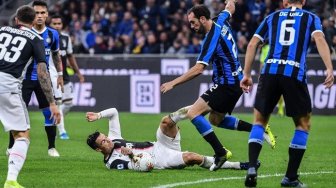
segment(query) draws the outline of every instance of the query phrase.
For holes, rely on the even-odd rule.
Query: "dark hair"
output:
[[[63,20],[61,16],[57,14],[55,14],[51,16],[50,19],[50,20],[53,19],[61,19],[63,23]]]
[[[87,144],[94,150],[96,150],[98,147],[96,143],[96,141],[98,137],[100,134],[101,133],[97,131],[88,136],[87,140]]]
[[[304,0],[288,0],[288,3],[301,3],[302,5],[303,1]]]
[[[210,12],[208,8],[204,5],[196,5],[194,6],[190,9],[188,11],[188,16],[190,13],[194,13],[195,17],[198,19],[200,19],[201,16],[203,16],[207,19],[210,19]]]
[[[16,18],[20,21],[27,24],[32,24],[35,18],[36,14],[33,8],[29,6],[25,5],[22,6],[17,9],[16,16]]]
[[[32,7],[37,6],[43,6],[47,8],[48,9],[47,3],[44,1],[40,0],[36,0],[32,3]]]

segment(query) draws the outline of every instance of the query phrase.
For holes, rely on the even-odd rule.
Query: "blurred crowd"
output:
[[[188,9],[197,4],[205,4],[210,8],[212,18],[225,8],[224,0],[111,0],[93,0],[89,1],[83,0],[68,0],[63,3],[56,4],[52,9],[50,14],[58,14],[63,16],[65,25],[64,30],[69,33],[72,38],[75,53],[106,54],[124,53],[129,54],[174,54],[199,53],[203,36],[192,31],[188,22],[186,13]],[[278,0],[238,0],[236,6],[236,11],[230,22],[234,31],[237,44],[240,53],[245,53],[248,42],[253,35],[260,22],[270,13],[282,8],[282,1]],[[320,17],[322,21],[325,34],[329,45],[332,49],[336,49],[336,14],[333,0],[308,0],[305,9],[312,11]],[[313,43],[310,49],[311,53],[317,53],[317,50]]]

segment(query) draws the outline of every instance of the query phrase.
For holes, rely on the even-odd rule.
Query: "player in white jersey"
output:
[[[51,27],[59,32],[59,38],[60,46],[59,44],[61,58],[63,67],[64,92],[62,95],[62,103],[61,107],[62,115],[61,121],[59,125],[57,125],[59,132],[60,139],[66,140],[69,139],[68,133],[66,131],[64,122],[64,118],[66,115],[70,110],[73,104],[72,105],[73,93],[73,85],[71,81],[70,82],[70,77],[67,71],[66,67],[68,62],[78,77],[80,83],[84,83],[84,77],[81,73],[79,69],[75,58],[73,54],[73,51],[72,44],[70,36],[62,32],[63,26],[63,24],[62,17],[58,15],[54,15],[50,17],[50,27]]]
[[[11,131],[12,134],[15,140],[8,159],[8,173],[4,188],[19,188],[23,187],[17,182],[18,175],[22,168],[26,158],[29,145],[29,135],[30,123],[27,109],[22,97],[22,81],[26,73],[28,67],[32,62],[34,57],[37,62],[37,74],[41,88],[44,93],[52,115],[48,118],[54,118],[57,124],[61,118],[52,94],[50,79],[47,69],[43,43],[43,39],[39,36],[31,31],[32,24],[36,15],[35,10],[28,6],[22,6],[17,11],[15,21],[18,27],[13,27],[5,26],[0,28],[0,44],[1,48],[0,59],[0,102],[1,106],[0,111],[0,121],[2,122],[5,131]]]
[[[107,136],[99,132],[96,132],[88,136],[87,143],[91,148],[103,154],[104,156],[104,163],[108,169],[133,169],[131,160],[133,155],[144,151],[150,154],[154,157],[154,169],[177,169],[197,164],[201,167],[209,169],[214,161],[213,157],[205,156],[192,152],[185,152],[181,151],[181,146],[180,142],[181,138],[179,130],[174,121],[172,121],[170,117],[166,116],[163,117],[157,130],[156,134],[157,142],[137,142],[125,140],[121,137],[121,132],[118,112],[116,108],[110,108],[97,113],[91,112],[87,112],[86,117],[89,122],[92,122],[102,118],[109,118],[109,132]],[[247,169],[247,163],[226,161],[221,168],[236,169]],[[185,113],[183,114],[174,114],[176,115],[185,117]],[[180,120],[185,118],[179,118]]]

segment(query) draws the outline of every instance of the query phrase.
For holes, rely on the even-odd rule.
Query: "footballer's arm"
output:
[[[108,109],[107,109],[97,113],[93,112],[88,112],[86,113],[86,117],[87,121],[92,122],[98,120],[102,118],[108,118],[109,120],[109,131],[108,136],[109,138],[118,139],[123,139],[121,135],[121,132],[119,118],[119,114],[116,108],[110,108]]]
[[[46,63],[42,62],[39,62],[37,66],[37,70],[38,78],[41,88],[43,91],[46,97],[46,98],[50,105],[50,109],[51,113],[52,113],[51,118],[54,117],[55,124],[58,124],[60,121],[60,113],[55,103],[53,94],[52,89],[50,77],[49,73],[47,69]]]
[[[55,65],[56,69],[58,73],[57,84],[57,88],[61,87],[62,92],[64,92],[63,84],[64,86],[63,79],[63,70],[62,63],[59,52],[57,51],[52,51],[51,53],[52,59]]]
[[[81,73],[78,67],[77,61],[76,60],[73,54],[68,54],[67,57],[69,61],[70,66],[72,67],[74,71],[77,75],[79,79],[80,83],[83,83],[85,80],[84,76]]]

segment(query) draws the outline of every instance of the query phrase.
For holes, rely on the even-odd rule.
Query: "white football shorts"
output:
[[[8,92],[10,93],[0,93],[0,102],[1,106],[0,111],[0,120],[4,126],[4,130],[7,132],[11,130],[20,131],[25,131],[29,129],[30,129],[30,123],[27,109],[22,97],[21,93],[12,93]]]
[[[62,96],[62,100],[64,101],[65,100],[73,99],[73,86],[72,82],[70,82],[64,85],[64,92]]]
[[[183,160],[183,159],[180,142],[181,139],[180,132],[178,132],[175,138],[172,138],[167,136],[163,134],[162,130],[159,127],[156,134],[157,140],[157,142],[155,142],[153,151],[155,163],[155,168],[158,169],[180,168],[182,168],[186,166]]]

